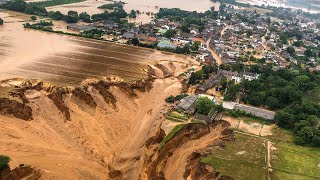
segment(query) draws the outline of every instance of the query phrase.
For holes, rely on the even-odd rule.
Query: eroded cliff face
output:
[[[215,171],[212,167],[200,163],[200,158],[210,154],[214,148],[218,148],[224,146],[224,141],[229,140],[234,140],[233,132],[229,130],[230,124],[224,121],[218,121],[209,125],[201,124],[189,124],[182,128],[172,139],[168,141],[162,149],[158,151],[159,143],[158,145],[159,140],[154,137],[148,140],[154,142],[151,144],[146,144],[150,151],[146,154],[144,172],[139,175],[143,179],[193,179],[233,179],[229,177],[219,177],[219,172]],[[164,137],[160,133],[158,137]]]
[[[24,103],[16,101],[17,100],[11,100],[8,98],[0,98],[0,114],[7,115],[11,115],[17,118],[24,120],[32,120],[32,109]]]
[[[166,61],[161,64],[176,73],[169,77],[164,76],[165,72],[153,65],[148,77],[139,81],[127,83],[112,79],[93,80],[87,81],[78,87],[57,87],[44,82],[32,81],[26,81],[15,88],[15,92],[19,92],[21,100],[18,109],[31,109],[32,121],[22,121],[11,114],[0,114],[0,124],[5,124],[1,129],[4,135],[0,137],[0,152],[11,157],[13,166],[23,163],[42,169],[41,174],[42,179],[111,179],[115,178],[126,179],[138,179],[143,169],[146,142],[152,137],[156,137],[155,142],[160,142],[161,136],[156,135],[163,120],[164,114],[170,107],[164,101],[168,96],[179,94],[181,90],[181,83],[177,75],[181,73],[191,65],[180,63],[170,65]],[[115,172],[110,174],[109,171]]]
[[[0,180],[19,180],[23,179],[30,180],[35,180],[40,179],[41,175],[40,171],[28,166],[20,165],[22,166],[16,167],[16,168],[11,170],[10,167],[5,168],[2,170],[0,170]]]

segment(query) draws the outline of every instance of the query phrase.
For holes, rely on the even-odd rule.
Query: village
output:
[[[100,22],[69,24],[68,29],[81,33],[98,29],[104,32],[101,38],[110,41],[122,43],[126,43],[165,50],[174,52],[178,48],[183,49],[187,44],[189,48],[178,53],[190,54],[195,58],[201,62],[224,64],[242,64],[246,65],[266,63],[272,65],[274,69],[288,68],[294,66],[304,65],[306,69],[315,70],[319,70],[318,61],[319,50],[315,49],[310,50],[311,47],[316,47],[319,43],[319,32],[316,21],[308,21],[308,17],[297,10],[292,10],[292,19],[283,20],[278,18],[271,17],[268,9],[261,13],[259,10],[251,11],[240,7],[229,5],[231,6],[220,7],[224,13],[210,12],[205,12],[213,17],[203,17],[205,13],[192,14],[177,12],[186,15],[194,16],[204,22],[206,22],[205,25],[193,24],[188,21],[186,28],[186,23],[181,21],[172,21],[169,17],[172,12],[163,10],[163,17],[151,16],[153,17],[150,23],[143,24],[129,23],[129,26],[117,23],[111,20],[104,20]]]

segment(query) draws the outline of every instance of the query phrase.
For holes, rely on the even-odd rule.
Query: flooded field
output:
[[[98,9],[99,6],[106,4],[112,3],[111,1],[101,0],[88,0],[86,1],[77,3],[62,5],[57,6],[47,7],[47,11],[59,11],[64,14],[67,14],[69,10],[70,11],[77,11],[78,13],[85,12],[86,12],[91,15],[101,13],[105,11],[102,9]]]
[[[128,13],[132,10],[138,10],[143,13],[139,15],[136,19],[130,19],[129,22],[144,23],[150,22],[152,16],[145,15],[147,11],[148,12],[157,13],[160,8],[179,8],[184,10],[193,11],[203,12],[209,10],[213,6],[215,6],[215,9],[218,10],[221,3],[214,3],[210,0],[152,0],[120,0],[125,3],[124,8]],[[50,7],[45,8],[49,11],[59,11],[65,14],[71,10],[79,12],[77,13],[86,12],[91,15],[105,11],[97,8],[101,5],[111,3],[111,1],[101,0],[88,0],[83,2],[63,5]],[[30,0],[33,1],[38,1],[36,0]]]
[[[126,3],[125,8],[127,10],[133,10],[131,9],[138,10],[148,12],[156,12],[161,8],[179,8],[184,10],[193,11],[203,12],[209,10],[212,6],[216,6],[217,4],[218,3],[214,3],[210,0],[160,0],[121,0]]]
[[[0,17],[4,19],[6,23],[0,27],[0,80],[12,78],[30,78],[39,79],[61,85],[73,85],[78,84],[85,79],[90,78],[101,78],[107,76],[118,76],[128,81],[140,79],[146,75],[145,71],[147,64],[159,60],[175,60],[177,57],[173,55],[165,55],[160,52],[155,51],[151,49],[138,48],[130,46],[111,43],[89,39],[79,38],[33,30],[23,29],[22,24],[23,17],[14,17],[6,12],[0,12]]]
[[[313,8],[310,8],[309,10],[308,4],[301,0],[302,3],[293,3],[289,0],[271,0],[267,1],[263,0],[237,0],[238,2],[261,6],[263,5],[267,6],[282,7],[287,8],[298,9],[302,10],[306,12],[313,13],[318,13],[320,12],[318,8],[317,9],[317,4],[312,4]]]

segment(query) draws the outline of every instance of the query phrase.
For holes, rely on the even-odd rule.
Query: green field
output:
[[[188,120],[189,116],[186,115],[178,112],[177,111],[173,111],[171,112],[166,115],[166,119],[171,121],[178,122],[183,122]]]
[[[169,134],[160,142],[159,147],[158,149],[161,150],[167,141],[168,141],[173,138],[174,135],[183,128],[186,124],[180,124],[176,126],[175,126]]]
[[[272,135],[266,137],[268,138],[275,141],[280,141],[284,142],[293,143],[293,132],[289,130],[287,130],[277,127],[276,127],[272,129]]]
[[[260,180],[267,179],[268,173],[266,167],[266,157],[267,153],[266,148],[266,142],[262,139],[240,134],[236,134],[236,141],[232,142],[226,142],[226,149],[218,149],[214,151],[212,155],[206,157],[201,160],[202,163],[206,163],[212,165],[217,171],[221,172],[221,175],[225,175],[230,176],[236,179],[243,180],[251,180],[258,179]]]
[[[238,180],[259,180],[263,179],[280,180],[307,180],[320,179],[320,148],[312,148],[297,146],[292,141],[292,132],[275,127],[272,131],[274,133],[272,136],[266,137],[251,136],[250,134],[242,134],[236,133],[236,140],[233,142],[226,142],[226,149],[217,149],[210,155],[202,159],[201,162],[212,165],[222,175],[230,176]],[[271,156],[270,162],[271,166],[269,175],[267,168],[267,157],[268,149],[266,143],[268,140],[272,143],[273,147],[269,148]]]
[[[286,175],[280,171],[295,174],[295,178],[299,178],[299,175],[303,175],[307,179],[313,178],[320,179],[320,149],[314,148],[302,147],[289,143],[280,142],[273,145],[277,148],[272,153],[272,167],[276,170],[274,174],[275,177],[281,177]]]

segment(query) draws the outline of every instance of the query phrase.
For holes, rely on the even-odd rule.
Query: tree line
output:
[[[214,12],[214,7],[213,7],[209,10],[203,13],[199,13],[195,11],[192,12],[183,10],[176,8],[170,9],[164,8],[160,8],[159,12],[156,14],[157,18],[167,18],[171,21],[181,22],[181,28],[182,32],[190,33],[190,29],[191,25],[194,26],[201,32],[205,29],[205,25],[207,21],[206,18],[211,18],[215,19],[218,18],[218,12]]]
[[[74,11],[70,11],[65,15],[63,14],[59,11],[52,11],[48,12],[44,7],[63,4],[79,2],[83,0],[63,0],[51,1],[47,1],[32,3],[26,3],[25,1],[21,0],[14,0],[5,3],[0,6],[0,8],[11,10],[28,14],[41,16],[53,18],[51,19],[56,20],[62,20],[68,23],[76,23],[80,20],[84,21],[85,22],[95,22],[103,20],[111,20],[118,23],[123,23],[122,18],[126,18],[128,15],[123,8],[123,6],[118,7],[120,8],[115,8],[114,11],[109,13],[106,11],[99,14],[95,14],[91,16],[85,12],[78,14],[78,12]]]
[[[270,67],[259,68],[258,72],[260,75],[258,79],[250,81],[244,80],[241,83],[237,84],[224,81],[220,85],[227,88],[226,94],[224,95],[225,99],[234,100],[238,98],[244,103],[259,107],[265,107],[271,110],[275,110],[276,112],[275,121],[280,127],[293,130],[295,135],[295,143],[302,145],[307,145],[320,147],[320,72],[310,72],[300,69],[295,70],[285,69],[274,71]]]

